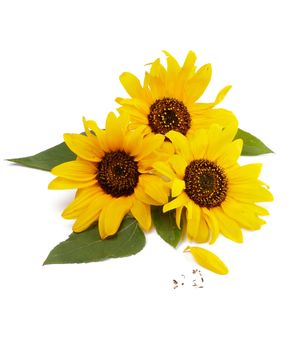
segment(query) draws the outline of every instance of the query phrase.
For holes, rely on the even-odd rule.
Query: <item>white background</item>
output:
[[[213,63],[213,80],[202,101],[210,101],[223,86],[230,83],[234,86],[221,106],[235,111],[243,129],[253,132],[277,153],[251,160],[265,163],[261,179],[270,184],[276,201],[268,206],[271,213],[267,224],[259,232],[246,232],[243,246],[221,239],[211,248],[231,267],[229,276],[218,276],[201,269],[205,279],[204,288],[198,289],[186,285],[173,290],[172,279],[191,272],[195,265],[180,249],[174,250],[153,233],[148,234],[145,250],[133,257],[83,265],[41,266],[48,253],[57,243],[66,239],[71,230],[71,223],[62,219],[60,213],[73,196],[71,192],[47,191],[47,184],[53,178],[49,173],[16,166],[0,161],[1,189],[0,293],[1,349],[58,349],[150,349],[155,348],[176,349],[180,348],[217,349],[297,349],[297,204],[297,102],[297,18],[296,1],[152,1],[24,1],[2,0],[0,7],[0,108],[1,123],[0,159],[31,155],[61,142],[63,132],[82,132],[81,116],[96,119],[102,127],[107,113],[117,107],[113,98],[126,95],[117,77],[124,71],[131,71],[143,78],[144,64],[162,56],[161,50],[166,49],[182,61],[190,48],[198,54],[198,65]]]

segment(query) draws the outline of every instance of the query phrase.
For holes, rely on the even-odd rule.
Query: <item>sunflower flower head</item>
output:
[[[189,135],[201,128],[207,128],[214,123],[217,123],[224,127],[228,125],[236,123],[236,119],[232,112],[222,109],[215,108],[224,98],[231,86],[227,86],[220,91],[214,102],[208,103],[201,103],[197,102],[206,89],[211,79],[212,68],[210,64],[206,64],[199,69],[195,67],[196,57],[195,53],[190,51],[181,67],[174,57],[165,51],[167,58],[167,67],[163,66],[158,58],[151,65],[150,71],[145,73],[144,81],[142,86],[137,77],[130,73],[126,72],[120,76],[120,81],[131,98],[117,98],[116,100],[121,106],[119,110],[123,110],[129,113],[134,126],[136,127],[141,125],[146,127],[148,133],[159,134],[165,134],[172,130],[179,132],[184,135]]]
[[[151,226],[151,220],[150,205],[160,205],[166,203],[168,199],[168,188],[158,176],[152,174],[152,166],[155,161],[165,158],[159,151],[165,137],[161,135],[144,135],[144,127],[140,127],[133,130],[129,130],[129,118],[124,113],[118,118],[111,112],[107,117],[105,130],[100,129],[94,121],[84,119],[85,135],[75,134],[64,134],[64,140],[67,145],[77,156],[76,160],[64,163],[53,168],[51,172],[57,176],[49,185],[49,189],[77,189],[75,199],[64,211],[62,216],[67,219],[76,219],[73,228],[74,232],[82,232],[94,223],[98,221],[100,235],[103,239],[116,233],[125,215],[131,213],[136,219],[144,230],[149,230]]]
[[[243,241],[242,228],[250,230],[258,230],[265,222],[260,216],[268,215],[268,211],[256,203],[272,201],[273,197],[263,182],[258,179],[261,169],[261,164],[251,164],[240,166],[237,161],[241,153],[242,143],[241,139],[234,140],[237,130],[237,126],[223,128],[216,123],[207,130],[201,129],[188,138],[175,131],[170,131],[165,135],[172,141],[176,154],[170,156],[168,161],[159,161],[153,166],[168,182],[173,200],[163,206],[164,212],[176,209],[176,223],[180,227],[182,217],[185,231],[189,240],[199,243],[215,243],[220,233],[227,238],[239,243]],[[192,248],[187,250],[193,254],[197,261],[212,262],[218,266],[218,261],[204,250]],[[227,271],[222,264],[219,271]]]

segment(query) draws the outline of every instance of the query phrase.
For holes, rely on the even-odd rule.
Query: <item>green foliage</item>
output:
[[[153,206],[152,209],[152,218],[157,232],[161,238],[169,244],[174,247],[176,247],[179,242],[181,238],[182,232],[182,230],[177,227],[175,219],[175,211],[172,211],[165,213],[162,212],[162,207],[157,206]]]
[[[273,153],[273,151],[268,148],[262,141],[253,135],[243,130],[239,129],[235,137],[235,139],[241,138],[243,141],[243,147],[241,155],[246,156],[253,156],[265,154],[269,153]]]
[[[50,253],[44,263],[44,265],[50,264],[83,263],[100,261],[111,258],[116,258],[129,256],[137,253],[142,250],[145,245],[145,236],[135,219],[127,216],[123,221],[117,234],[104,240],[100,238],[97,225],[81,233],[72,233],[67,240],[57,245]]]

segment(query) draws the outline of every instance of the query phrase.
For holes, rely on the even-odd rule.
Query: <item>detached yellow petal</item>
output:
[[[223,275],[227,274],[229,272],[227,266],[213,253],[205,249],[198,247],[192,247],[188,246],[184,251],[185,252],[190,252],[199,265],[215,273]]]

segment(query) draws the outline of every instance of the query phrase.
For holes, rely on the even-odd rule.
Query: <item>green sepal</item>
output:
[[[54,167],[65,162],[71,161],[76,159],[76,155],[70,150],[64,142],[53,147],[32,156],[12,159],[8,159],[8,161],[16,163],[27,167],[34,168],[42,170],[50,171]]]
[[[44,265],[53,264],[80,263],[84,263],[100,261],[112,258],[127,257],[135,254],[141,251],[144,247],[146,242],[144,233],[140,228],[136,220],[131,217],[125,217],[116,235],[113,236],[104,240],[100,238],[97,225],[81,233],[72,233],[67,240],[57,245],[49,254],[47,258],[44,262]]]
[[[235,139],[237,139],[241,138],[243,141],[243,147],[241,155],[244,156],[253,156],[271,153],[273,153],[273,151],[266,146],[262,141],[253,135],[243,130],[239,129],[235,137]]]
[[[152,218],[157,232],[160,237],[169,244],[175,248],[178,244],[181,238],[182,230],[177,227],[175,217],[175,210],[163,213],[162,206],[152,206],[151,213],[152,211]]]

